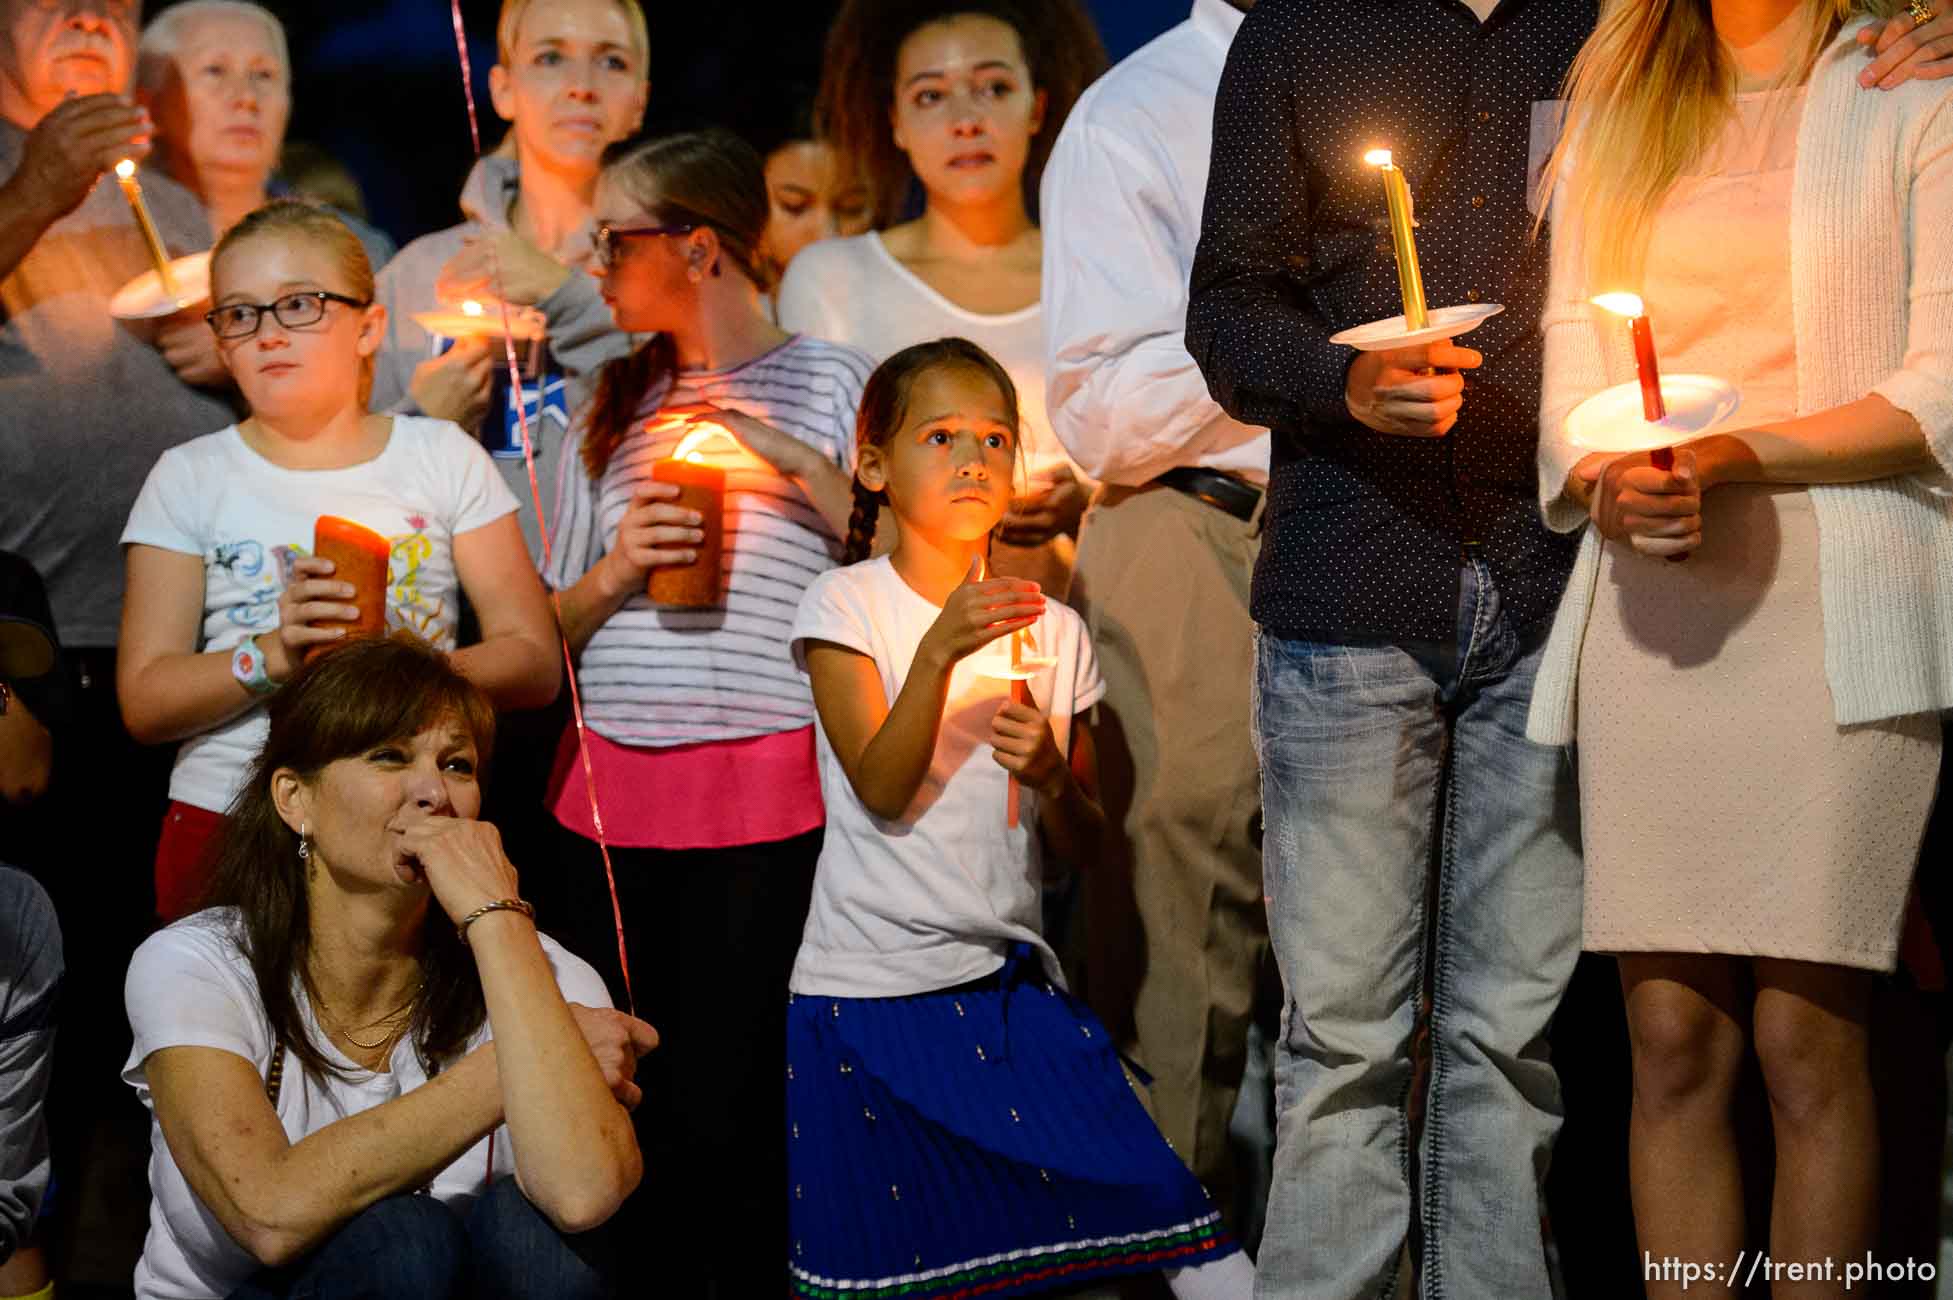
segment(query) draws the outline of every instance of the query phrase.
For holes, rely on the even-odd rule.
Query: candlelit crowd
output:
[[[1184,1297],[1735,1295],[1739,1255],[1835,1263],[1819,1280],[1764,1276],[1772,1295],[1934,1294],[1944,1140],[1945,719],[1953,714],[1953,13],[1936,0],[1193,0],[1188,18],[1110,68],[1084,0],[840,0],[813,83],[758,89],[732,124],[647,136],[658,15],[635,0],[501,0],[487,90],[495,115],[450,227],[404,245],[279,167],[294,84],[285,28],[248,0],[0,0],[0,1295],[169,1297],[1174,1295]]]

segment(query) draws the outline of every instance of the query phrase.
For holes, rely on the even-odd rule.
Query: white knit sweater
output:
[[[1922,162],[1953,147],[1953,82],[1914,81],[1889,92],[1860,89],[1853,26],[1842,34],[1813,72],[1798,133],[1791,220],[1792,291],[1798,415],[1816,413],[1876,393],[1917,420],[1942,471],[1953,471],[1953,211],[1921,211],[1911,199]],[[1945,473],[1809,489],[1820,534],[1820,570],[1827,674],[1838,724],[1847,725],[1918,712],[1953,709],[1953,499],[1935,490]],[[1547,524],[1559,531],[1588,527],[1537,677],[1527,734],[1538,743],[1565,744],[1573,740],[1579,658],[1598,578],[1601,543],[1584,510],[1562,494],[1567,475],[1583,453],[1564,438],[1565,417],[1585,396],[1633,376],[1633,361],[1618,329],[1603,332],[1584,280],[1581,231],[1556,202],[1549,292],[1542,321],[1545,343],[1539,458],[1541,502]]]

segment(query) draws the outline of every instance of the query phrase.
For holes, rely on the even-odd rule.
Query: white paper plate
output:
[[[1731,383],[1718,377],[1699,374],[1664,374],[1660,381],[1667,418],[1654,424],[1645,420],[1639,382],[1629,382],[1606,389],[1579,404],[1567,417],[1566,430],[1569,441],[1586,452],[1630,453],[1668,446],[1696,437],[1727,420],[1740,406],[1740,393]]]
[[[1329,342],[1351,346],[1364,351],[1375,351],[1409,347],[1457,336],[1469,331],[1505,309],[1502,304],[1486,303],[1445,307],[1427,311],[1428,325],[1422,330],[1408,331],[1404,317],[1400,315],[1344,330],[1331,336]]]
[[[1006,660],[995,662],[984,662],[978,665],[975,671],[982,676],[1003,680],[1031,680],[1040,673],[1055,666],[1057,662],[1056,657],[1026,655],[1017,665],[1012,665]]]
[[[159,274],[153,269],[144,272],[122,286],[111,299],[110,312],[117,319],[151,319],[170,315],[206,301],[210,296],[209,251],[174,258],[170,263],[170,272],[178,293],[175,298],[164,295]]]
[[[489,303],[480,315],[454,310],[431,311],[414,313],[411,318],[430,334],[453,339],[484,337],[500,338],[504,333],[500,305]],[[543,313],[535,309],[510,306],[508,312],[509,336],[518,340],[529,340],[544,337],[546,323]]]

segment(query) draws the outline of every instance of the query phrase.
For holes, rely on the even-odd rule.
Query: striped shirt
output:
[[[636,593],[595,632],[582,654],[578,676],[587,723],[615,743],[649,748],[734,740],[803,728],[815,719],[809,687],[791,659],[788,635],[802,594],[814,577],[838,563],[842,542],[799,487],[755,455],[721,437],[698,449],[700,458],[727,471],[724,517],[725,602],[722,609],[662,609]],[[686,429],[647,429],[663,409],[705,402],[747,414],[816,448],[844,472],[852,468],[854,425],[861,392],[874,363],[856,349],[797,335],[764,355],[728,370],[683,372],[651,393],[599,481],[593,483],[582,466],[580,421],[560,462],[550,561],[543,576],[558,591],[572,586],[611,548],[635,487],[649,479],[655,462],[670,456]]]

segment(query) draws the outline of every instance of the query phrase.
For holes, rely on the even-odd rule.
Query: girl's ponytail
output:
[[[648,394],[674,376],[676,365],[675,349],[668,334],[660,333],[632,352],[605,363],[599,371],[596,389],[585,414],[584,438],[581,449],[583,467],[593,482],[601,480],[610,459],[629,433]]]
[[[868,558],[871,554],[882,504],[886,501],[886,492],[869,489],[858,478],[853,481],[853,506],[841,561],[843,565],[855,564]]]

